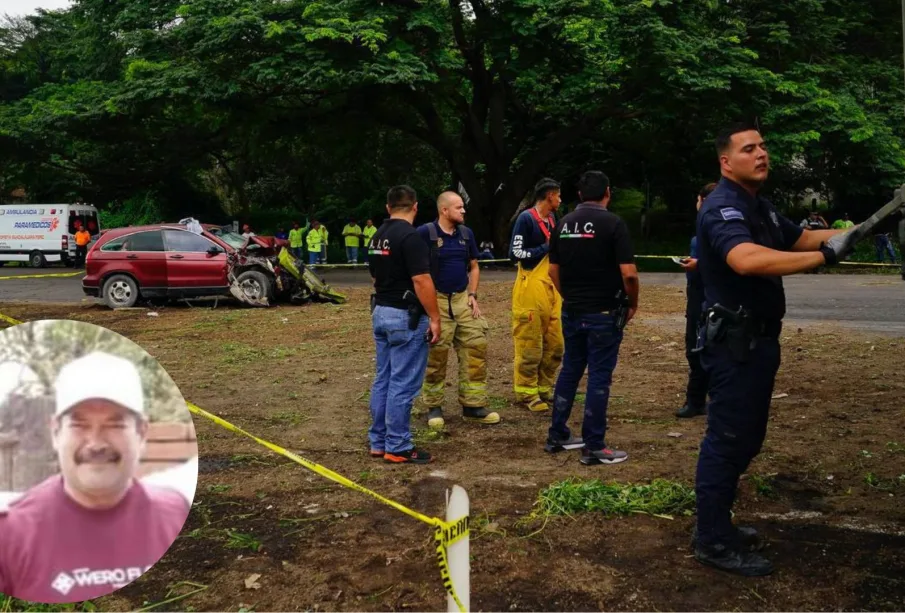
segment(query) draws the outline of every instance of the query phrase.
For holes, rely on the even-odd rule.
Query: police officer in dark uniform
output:
[[[695,557],[702,563],[745,576],[761,576],[773,572],[773,565],[755,552],[760,542],[753,528],[732,526],[730,514],[739,478],[760,450],[766,433],[769,407],[780,359],[779,337],[785,312],[785,297],[781,277],[840,262],[854,248],[854,229],[806,231],[778,213],[759,192],[768,175],[769,155],[758,129],[738,123],[719,134],[715,142],[723,178],[704,203],[697,217],[698,265],[704,287],[704,323],[700,331],[701,362],[710,380],[707,430],[700,448],[696,479],[697,523],[694,538]]]
[[[699,352],[695,351],[697,344],[697,333],[702,314],[703,294],[703,284],[697,268],[698,249],[697,244],[697,236],[693,236],[690,245],[690,257],[682,260],[681,266],[686,270],[686,325],[685,344],[686,358],[689,365],[689,372],[686,390],[686,401],[683,407],[677,411],[676,416],[682,418],[691,418],[706,413],[706,402],[708,383],[707,376],[701,365]],[[704,201],[715,188],[717,183],[709,183],[700,190],[695,208],[699,211]]]
[[[440,341],[441,329],[436,290],[432,280],[429,249],[412,224],[417,214],[416,192],[409,186],[402,185],[390,189],[387,196],[387,208],[390,218],[381,225],[368,244],[369,266],[375,289],[371,306],[373,331],[376,347],[376,373],[369,402],[372,419],[369,435],[371,457],[383,458],[385,462],[423,464],[432,461],[431,453],[414,446],[410,429],[411,407],[421,388],[427,364],[429,345]]]

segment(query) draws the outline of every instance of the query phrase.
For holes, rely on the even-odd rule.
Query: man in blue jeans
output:
[[[587,465],[618,463],[627,460],[627,452],[609,448],[605,441],[609,392],[625,325],[633,318],[638,306],[639,280],[626,223],[607,209],[611,195],[607,176],[599,171],[588,171],[581,177],[578,188],[581,204],[558,223],[550,239],[550,278],[563,299],[561,315],[565,348],[561,370],[555,386],[552,419],[545,448],[550,453],[582,447],[580,462]],[[567,424],[578,386],[586,367],[589,371],[581,438],[572,436]]]
[[[440,340],[441,328],[436,289],[432,280],[429,248],[412,225],[417,214],[416,192],[409,186],[402,185],[389,189],[386,208],[391,217],[383,223],[368,243],[369,269],[374,282],[375,292],[372,296],[372,320],[376,349],[376,373],[370,396],[371,426],[369,430],[370,456],[391,463],[426,464],[434,459],[428,451],[414,447],[410,429],[411,408],[415,397],[419,394],[426,369],[429,347]]]

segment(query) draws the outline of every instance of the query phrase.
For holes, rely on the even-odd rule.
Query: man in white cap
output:
[[[53,444],[62,471],[27,491],[21,498],[0,511],[0,593],[24,600],[46,603],[70,603],[101,597],[121,588],[143,574],[163,556],[180,533],[191,505],[176,491],[141,482],[136,478],[148,428],[142,384],[138,371],[130,361],[99,351],[75,360],[62,369],[56,382],[56,408],[51,424]]]

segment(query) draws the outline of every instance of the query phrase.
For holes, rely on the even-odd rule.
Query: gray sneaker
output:
[[[580,449],[584,447],[583,438],[572,435],[565,439],[555,439],[548,438],[544,447],[544,451],[550,453],[556,453],[567,450]]]
[[[598,450],[591,450],[584,448],[581,453],[580,462],[586,465],[609,464],[619,463],[627,460],[628,456],[627,452],[605,448]]]

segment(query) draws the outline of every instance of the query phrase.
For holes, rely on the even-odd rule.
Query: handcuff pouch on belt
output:
[[[756,327],[749,313],[741,305],[737,311],[733,311],[717,303],[711,308],[706,310],[704,316],[704,347],[723,344],[728,348],[733,358],[739,362],[747,362],[751,351],[754,347],[756,342]]]

